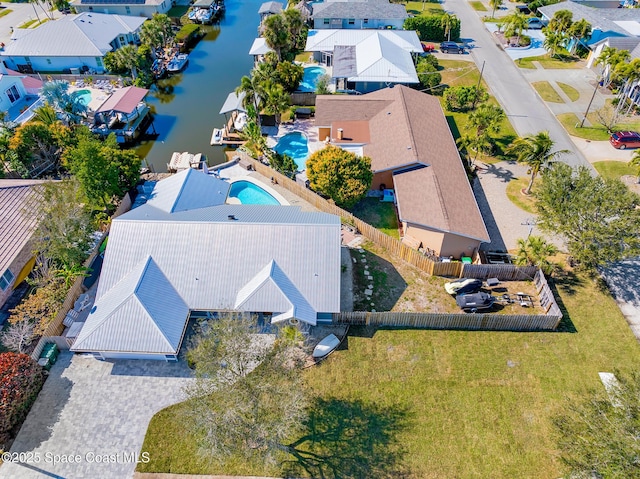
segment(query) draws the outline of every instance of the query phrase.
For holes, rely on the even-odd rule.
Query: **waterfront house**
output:
[[[112,15],[97,13],[82,13],[75,15],[67,15],[55,20],[47,22],[33,29],[15,29],[11,40],[0,53],[0,60],[4,61],[7,67],[22,73],[45,72],[70,72],[73,68],[86,72],[104,73],[103,55],[125,45],[139,43],[139,30],[146,19],[142,17]]]
[[[437,98],[404,86],[399,85],[364,95],[320,95],[316,97],[315,121],[320,139],[363,156],[370,157],[373,174],[372,190],[394,189],[399,219],[402,226],[403,242],[412,247],[426,250],[437,256],[446,257],[474,256],[482,243],[490,239],[453,137]]]
[[[22,282],[31,271],[35,263],[31,237],[37,225],[39,198],[36,189],[38,185],[42,184],[44,180],[10,179],[0,179],[0,242],[0,306],[1,308],[12,293],[14,288]]]
[[[70,3],[71,7],[78,13],[98,13],[137,16],[150,18],[155,14],[166,14],[171,8],[173,4],[172,0],[125,0],[121,1],[115,0],[72,0]]]
[[[332,78],[336,85],[337,90],[355,90],[362,93],[371,92],[392,84],[419,84],[414,62],[414,56],[422,52],[422,46],[415,31],[395,30],[364,30],[322,29],[309,31],[305,51],[312,52],[314,60],[332,67]]]
[[[313,4],[312,11],[313,29],[395,29],[402,30],[404,22],[408,17],[406,9],[403,4],[392,4],[385,0],[376,0],[372,1],[332,1]]]
[[[295,323],[311,325],[331,320],[331,314],[340,310],[340,218],[331,214],[304,211],[293,206],[225,204],[230,186],[227,182],[193,169],[189,169],[157,183],[148,202],[113,220],[94,305],[71,351],[93,353],[99,358],[135,358],[175,360],[180,349],[189,316],[231,310],[258,314],[264,323]]]

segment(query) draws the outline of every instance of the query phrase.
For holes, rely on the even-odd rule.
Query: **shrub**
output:
[[[8,352],[0,354],[0,445],[6,442],[17,427],[23,421],[41,389],[45,379],[44,370],[29,355]]]
[[[423,15],[415,17],[411,17],[405,20],[404,27],[405,30],[416,30],[421,41],[442,41],[447,40],[444,28],[442,25],[441,15],[432,15],[428,16]],[[456,18],[453,23],[450,34],[451,40],[458,40],[460,36],[460,20]]]
[[[199,31],[199,25],[195,24],[186,24],[176,33],[175,40],[178,43],[188,43],[192,38],[196,36]]]

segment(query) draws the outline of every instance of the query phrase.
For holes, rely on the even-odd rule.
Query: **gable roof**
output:
[[[265,37],[259,37],[255,38],[250,49],[249,54],[252,55],[263,55],[269,52],[274,51],[267,43]]]
[[[2,275],[28,243],[37,224],[39,202],[40,198],[35,188],[46,180],[6,179],[0,179],[0,275]],[[15,275],[19,271],[13,271]]]
[[[217,178],[208,176],[197,170],[189,168],[174,175],[156,184],[147,202],[151,206],[167,213],[172,213],[213,206],[221,205],[225,203],[230,186],[227,182]]]
[[[96,111],[96,113],[110,111],[120,112],[125,114],[129,114],[136,110],[137,105],[145,98],[149,91],[149,90],[133,86],[129,86],[115,91]]]
[[[219,112],[221,114],[228,113],[234,111],[239,111],[246,112],[246,109],[243,105],[244,100],[247,92],[240,92],[238,95],[235,91],[228,94],[228,95],[224,103]]]
[[[258,12],[260,14],[270,14],[268,13],[275,14],[280,13],[283,9],[283,4],[279,2],[273,1],[269,1],[262,4],[261,5]]]
[[[405,173],[393,175],[400,216],[405,221],[489,242],[489,237],[454,140],[438,100],[434,97],[401,85],[359,96],[317,95],[316,100],[315,124],[320,127],[331,127],[332,143],[341,146],[350,142],[336,139],[337,126],[343,128],[343,139],[351,138],[350,127],[362,128],[359,121],[368,121],[370,141],[363,146],[363,154],[371,158],[372,170],[377,172],[407,169]],[[361,132],[357,137],[364,138]]]
[[[126,351],[130,352],[176,354],[179,348],[182,338],[185,322],[189,314],[189,308],[150,256],[139,263],[95,305],[90,314],[91,321],[88,320],[73,345],[74,351]]]
[[[367,2],[334,1],[336,2],[326,2],[314,4],[312,17],[315,18],[358,19],[404,19],[408,18],[408,14],[404,5],[398,4],[392,4],[380,1]]]
[[[337,45],[345,46],[354,46],[363,41],[373,36],[385,38],[392,42],[406,52],[422,52],[422,46],[415,31],[401,30],[367,30],[345,29],[313,29],[308,32],[305,51],[310,52],[321,51],[332,52]]]
[[[84,12],[76,15],[67,15],[54,21],[49,21],[33,29],[28,29],[13,37],[10,43],[5,46],[2,56],[30,56],[69,57],[102,56],[113,49],[109,42],[120,35],[135,32],[147,19],[140,17]]]

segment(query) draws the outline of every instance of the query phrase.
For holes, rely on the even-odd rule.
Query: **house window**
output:
[[[2,291],[6,291],[7,289],[11,284],[14,279],[14,276],[12,272],[11,272],[8,268],[0,278],[0,288]]]
[[[131,13],[131,10],[129,6],[125,6],[126,13],[129,14]]]
[[[31,62],[30,57],[25,56],[24,59],[25,57],[25,63],[29,65],[31,65]]]
[[[15,85],[12,85],[7,91],[6,89],[6,93],[11,103],[13,103],[17,101],[20,97],[20,95]],[[8,269],[7,272],[9,272]]]
[[[52,65],[50,64],[52,63],[50,59],[46,59],[48,65]]]
[[[351,25],[355,25],[355,19],[348,19],[348,24]]]
[[[95,57],[96,63],[97,66],[99,67],[103,67],[103,65],[102,58],[100,57]]]
[[[328,25],[330,24],[330,20],[329,18],[325,18],[324,20],[323,18],[323,24]]]
[[[369,20],[365,18],[363,21],[363,25],[364,23],[365,25],[369,23],[368,22]]]

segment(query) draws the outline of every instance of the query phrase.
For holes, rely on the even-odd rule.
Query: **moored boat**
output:
[[[223,136],[224,130],[222,129],[214,128],[212,134],[210,144],[213,145],[221,145],[222,143]]]
[[[326,356],[330,353],[337,348],[340,343],[340,339],[336,336],[334,334],[330,334],[321,340],[316,346],[313,351],[312,356],[313,358],[318,359]]]
[[[179,72],[184,68],[188,61],[189,55],[185,53],[179,53],[172,57],[169,61],[166,68],[168,72],[174,73]]]

